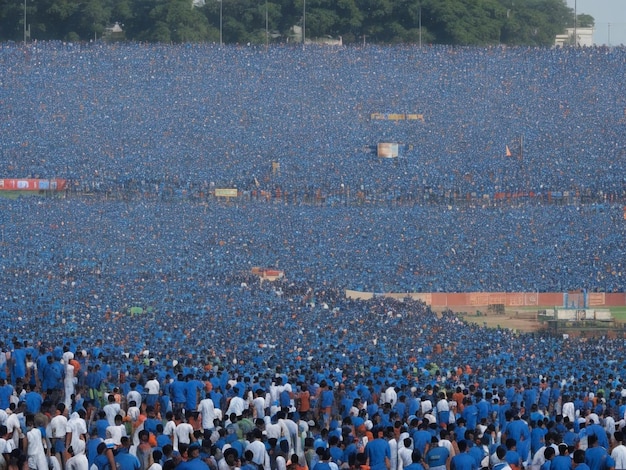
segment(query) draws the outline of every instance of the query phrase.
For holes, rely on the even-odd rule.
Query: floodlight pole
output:
[[[575,14],[574,33],[574,39],[575,43],[574,46],[577,47],[578,45],[577,26],[577,0],[575,0]]]
[[[305,45],[306,27],[306,0],[303,0],[303,15],[302,34],[302,41],[303,49]]]
[[[421,50],[422,46],[422,12],[421,3],[420,1],[419,10],[419,47]]]
[[[27,0],[24,0],[24,4],[23,11],[24,16],[23,20],[24,22],[23,27],[24,29],[23,30],[24,44],[26,44],[27,38],[27,24],[26,26],[27,19],[26,14]]]
[[[220,49],[223,45],[223,0],[218,0],[220,4]]]

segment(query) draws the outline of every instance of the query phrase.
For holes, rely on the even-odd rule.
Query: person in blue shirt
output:
[[[531,427],[531,438],[530,436],[531,444],[531,455],[534,455],[544,444],[545,437],[547,432],[543,418],[537,421],[533,421],[532,418],[530,423]]]
[[[196,411],[199,402],[198,397],[200,397],[202,393],[204,388],[204,384],[199,380],[195,378],[191,373],[186,377],[185,384],[185,396],[186,400],[185,407],[186,410]]]
[[[179,411],[183,409],[186,403],[186,384],[184,376],[182,373],[179,373],[175,381],[171,383],[170,388],[171,399],[174,412],[175,411]]]
[[[478,391],[475,394],[477,402],[476,406],[478,410],[478,420],[481,421],[489,418],[491,413],[491,409],[492,393],[487,391],[483,397],[482,392]]]
[[[615,468],[615,462],[608,452],[607,449],[600,445],[598,438],[595,434],[588,435],[588,447],[584,454],[584,461],[588,466],[590,470],[611,470]],[[574,456],[576,456],[575,452]]]
[[[404,421],[408,415],[407,402],[406,404],[407,398],[405,394],[401,394],[398,396],[398,400],[393,406],[393,410],[396,412],[400,419]]]
[[[552,461],[556,455],[556,451],[553,446],[549,446],[545,448],[544,453],[544,463],[541,465],[540,470],[551,470]]]
[[[93,461],[92,465],[94,465],[97,470],[109,470],[116,467],[116,463],[114,457],[112,446],[109,445],[103,441],[98,444],[97,449],[97,455]]]
[[[64,368],[62,364],[51,355],[47,355],[47,363],[44,367],[42,373],[43,374],[42,389],[46,392],[48,397],[54,402],[58,402],[63,390]]]
[[[462,412],[462,416],[466,422],[466,427],[469,429],[475,429],[478,423],[478,409],[469,396],[464,399],[464,408]]]
[[[551,463],[550,470],[572,470],[572,459],[569,454],[569,450],[567,444],[561,443],[558,447],[559,451],[557,455],[552,459]]]
[[[129,452],[131,444],[131,439],[127,436],[123,436],[121,439],[121,446],[117,448],[114,453],[115,457],[115,462],[117,466],[117,470],[141,470],[141,464],[138,458],[134,455]]]
[[[100,445],[104,440],[99,437],[97,433],[98,432],[96,428],[92,427],[89,438],[86,445],[86,452],[85,450],[90,468],[93,463],[98,455],[98,449]]]
[[[517,451],[517,442],[512,438],[507,438],[505,444],[507,451],[506,456],[505,454],[505,459],[513,469],[521,469],[522,459],[520,455]]]
[[[26,375],[26,350],[22,348],[21,342],[15,340],[14,344],[14,348],[11,354],[11,380],[14,385],[18,379],[24,379]]]
[[[186,451],[187,459],[180,463],[176,468],[178,470],[209,470],[209,466],[200,458],[201,445],[197,442],[192,442],[188,447]],[[180,454],[183,454],[182,449]]]
[[[418,449],[425,456],[429,443],[431,442],[432,434],[428,430],[428,420],[424,420],[418,425],[418,429],[412,433],[411,437],[413,440],[414,449]]]
[[[365,453],[367,457],[367,465],[369,465],[372,470],[389,470],[391,463],[391,450],[388,441],[383,436],[383,428],[372,429],[375,438],[367,443],[365,449]]]
[[[449,450],[444,446],[439,446],[437,437],[433,436],[431,439],[431,443],[427,453],[426,454],[425,461],[428,466],[429,470],[444,470],[448,467],[451,455]]]
[[[412,454],[411,455],[412,463],[404,468],[406,470],[424,470],[424,467],[421,462],[422,460],[422,455],[420,451],[418,450],[413,450]]]
[[[12,385],[8,383],[5,379],[0,379],[0,408],[4,410],[9,408],[10,402],[10,398],[13,394],[14,389]]]
[[[324,380],[320,383],[321,391],[319,400],[320,414],[323,418],[324,423],[324,427],[328,428],[330,424],[330,420],[332,411],[332,407],[334,406],[334,395],[333,391],[332,386]]]
[[[587,452],[581,449],[574,450],[573,459],[573,468],[577,470],[590,470],[590,466],[586,463],[587,455],[586,457]]]
[[[592,436],[595,436],[600,447],[608,450],[610,445],[608,439],[607,434],[603,427],[597,422],[598,418],[596,417],[592,419],[591,418],[586,427],[588,439]],[[592,447],[589,443],[587,447]]]
[[[579,437],[578,433],[574,432],[574,424],[568,420],[565,424],[566,431],[563,435],[562,441],[570,447],[577,448],[579,441]]]
[[[43,401],[43,397],[37,390],[37,386],[32,384],[28,384],[25,388],[29,391],[24,395],[24,400],[26,404],[26,411],[29,413],[35,414],[40,412]]]
[[[479,468],[477,464],[475,459],[468,453],[468,442],[463,439],[458,442],[459,453],[452,458],[450,465],[450,470],[476,470]]]
[[[96,429],[98,438],[105,439],[107,438],[106,432],[106,428],[109,426],[109,422],[106,416],[106,414],[103,410],[99,410],[97,419],[92,425],[93,429]]]
[[[340,438],[335,435],[329,435],[328,442],[328,447],[330,451],[332,460],[339,466],[344,462],[344,454],[343,450],[339,446],[340,442]]]

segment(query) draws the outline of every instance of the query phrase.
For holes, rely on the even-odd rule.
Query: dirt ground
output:
[[[481,311],[481,315],[476,315],[476,308],[472,307],[467,309],[459,309],[459,313],[466,321],[490,328],[498,328],[496,327],[511,329],[522,332],[534,332],[545,327],[543,324],[537,321],[536,317],[533,312],[518,312],[514,310],[506,310],[504,314],[497,314]],[[462,315],[463,311],[469,312]]]
[[[464,318],[469,322],[475,323],[479,325],[494,328],[500,327],[503,328],[511,329],[522,332],[532,332],[537,331],[543,326],[535,319],[518,318],[504,313],[504,315],[476,316],[465,315]]]

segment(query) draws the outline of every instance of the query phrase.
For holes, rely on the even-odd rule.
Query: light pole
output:
[[[575,13],[574,32],[574,42],[575,40],[574,46],[577,47],[578,45],[577,28],[578,24],[577,15],[577,0],[575,0],[574,7]]]
[[[220,4],[220,49],[223,45],[223,9],[222,4],[223,6],[223,0],[218,0]]]
[[[303,15],[302,34],[302,41],[303,49],[305,45],[306,27],[306,0],[303,0]]]
[[[422,10],[421,3],[420,1],[419,10],[419,47],[421,50],[422,46]]]
[[[23,32],[24,38],[24,44],[26,44],[27,38],[27,29],[26,20],[27,22],[26,13],[26,0],[24,0],[24,12],[23,10],[24,16],[23,20],[24,24],[23,26],[24,28]]]

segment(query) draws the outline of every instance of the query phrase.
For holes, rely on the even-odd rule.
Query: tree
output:
[[[100,35],[116,22],[122,23],[127,40],[140,41],[179,42],[219,41],[220,5],[222,9],[223,38],[226,43],[266,43],[268,30],[279,33],[283,41],[287,40],[294,25],[302,25],[306,1],[306,37],[343,36],[345,43],[360,42],[366,38],[368,43],[417,43],[421,37],[423,42],[457,45],[485,45],[498,44],[548,46],[553,44],[555,36],[574,24],[574,13],[564,0],[259,0],[206,0],[204,6],[193,6],[192,0],[36,0],[27,0],[27,13],[33,39],[58,39],[89,40]],[[18,0],[0,0],[0,40],[21,40],[23,36],[23,4]],[[594,26],[593,17],[580,13],[577,26],[583,27]]]
[[[82,9],[80,17],[80,27],[81,39],[87,39],[87,36],[97,38],[98,36],[102,36],[106,28],[111,23],[111,17],[112,5],[108,2],[100,0],[87,0]]]
[[[18,2],[6,0],[0,0],[0,38],[4,40],[9,40],[18,41],[23,39],[24,23],[24,4]],[[33,7],[31,2],[31,6],[27,4],[27,23],[31,22]]]
[[[190,0],[170,0],[167,5],[165,19],[170,32],[171,41],[179,43],[200,42],[208,40],[208,22],[206,16],[203,15],[201,11],[193,6]]]
[[[579,14],[577,17],[577,23],[578,27],[585,28],[594,27],[595,25],[595,20],[593,16],[586,14]]]
[[[435,42],[447,44],[474,45],[483,45],[496,44],[500,42],[500,33],[506,12],[498,0],[469,0],[447,1],[427,0],[424,2],[425,18],[430,30],[435,36]]]
[[[561,0],[517,0],[507,11],[507,18],[502,30],[502,42],[511,45],[522,45],[549,46],[553,44],[556,35],[562,33],[566,26],[571,20],[573,11]]]

